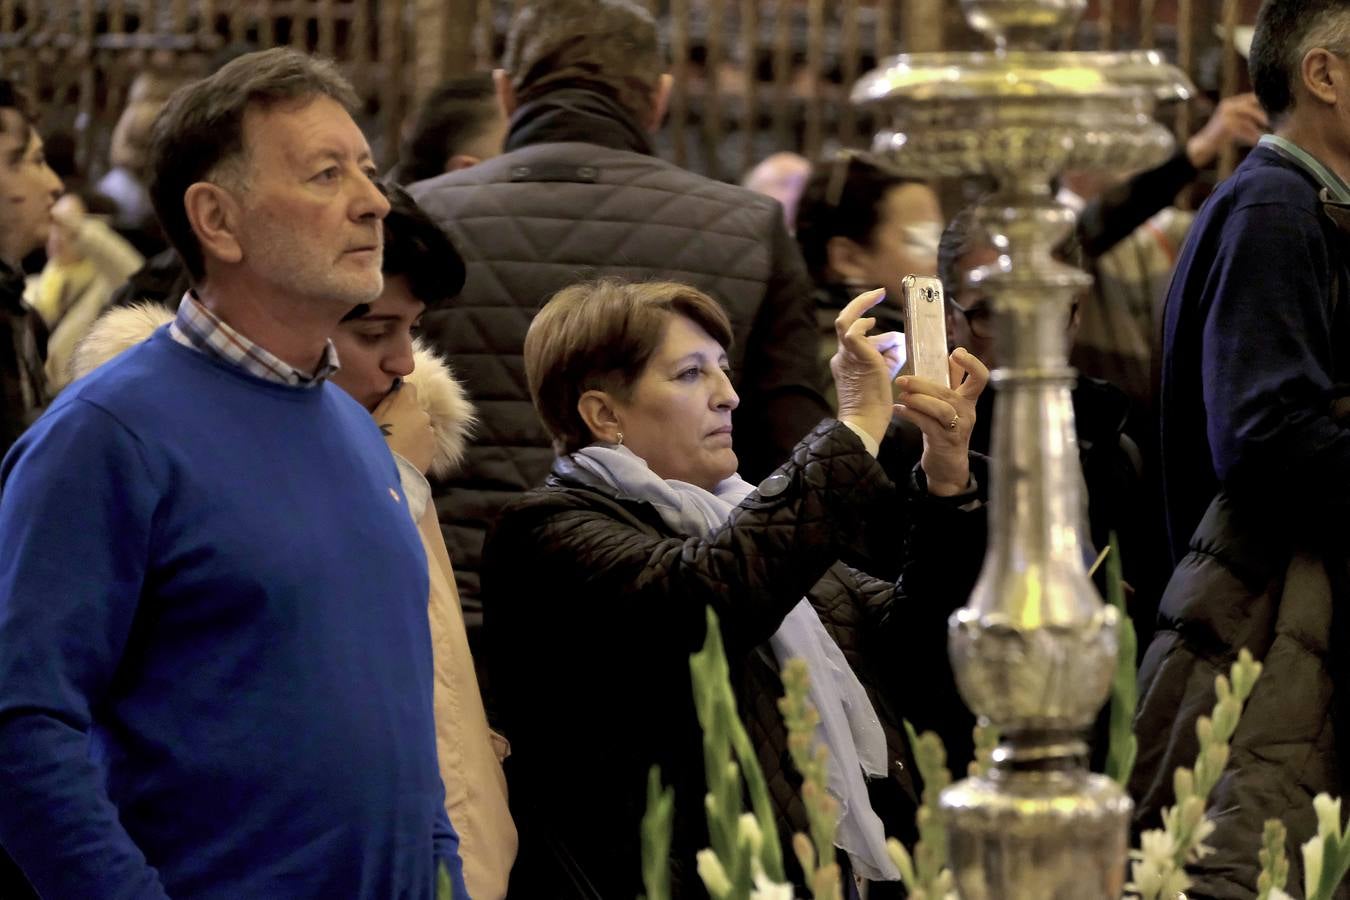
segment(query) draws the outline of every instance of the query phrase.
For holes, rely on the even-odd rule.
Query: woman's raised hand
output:
[[[949,357],[950,388],[913,376],[906,376],[895,380],[900,392],[899,414],[922,430],[924,446],[921,463],[927,479],[929,492],[941,496],[951,496],[965,491],[969,484],[969,440],[975,421],[976,401],[988,383],[989,371],[979,359],[963,348],[957,348]]]
[[[902,336],[894,332],[870,336],[866,334],[875,323],[875,319],[862,315],[886,297],[884,289],[877,289],[858,296],[843,309],[835,320],[838,348],[830,362],[838,397],[838,417],[840,421],[855,424],[879,443],[883,440],[895,410],[892,391],[892,381],[901,364]]]

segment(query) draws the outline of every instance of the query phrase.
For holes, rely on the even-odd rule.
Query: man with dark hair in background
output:
[[[475,73],[448,80],[435,89],[424,101],[403,142],[398,165],[389,177],[398,184],[409,184],[468,167],[501,154],[508,121],[497,99],[492,77],[487,73]]]
[[[1300,883],[1298,846],[1317,831],[1310,800],[1318,791],[1345,795],[1350,743],[1350,570],[1350,436],[1345,417],[1350,370],[1350,9],[1350,0],[1266,0],[1258,15],[1250,60],[1254,89],[1274,128],[1203,206],[1186,240],[1165,306],[1161,406],[1161,437],[1167,524],[1176,570],[1160,604],[1159,629],[1142,663],[1136,731],[1141,744],[1131,786],[1140,827],[1157,827],[1160,809],[1172,801],[1172,771],[1196,757],[1195,720],[1214,703],[1214,679],[1245,646],[1266,664],[1233,743],[1232,761],[1210,804],[1215,852],[1189,867],[1199,896],[1248,896],[1255,890],[1263,819],[1278,818],[1287,824],[1293,883]]]
[[[345,315],[383,292],[381,222],[390,205],[374,182],[370,149],[351,116],[357,97],[332,63],[281,48],[243,57],[171,97],[151,136],[150,194],[164,231],[184,261],[193,284],[171,324],[69,387],[0,464],[0,804],[0,841],[42,896],[148,900],[264,897],[432,900],[441,870],[465,897],[457,838],[444,808],[436,751],[427,562],[394,461],[372,415],[329,379],[339,364],[330,336]]]
[[[21,92],[10,81],[0,80],[0,457],[16,441],[47,401],[43,370],[46,338],[40,317],[23,302],[24,280],[21,268],[23,258],[46,243],[51,225],[51,209],[62,190],[62,183],[45,161],[42,141],[34,126],[33,113]]]
[[[39,412],[47,394],[43,372],[46,331],[40,316],[23,302],[24,282],[21,260],[46,242],[51,225],[51,209],[63,187],[60,180],[45,161],[42,141],[34,126],[31,109],[22,93],[9,81],[0,79],[0,458],[5,454]],[[6,854],[0,849],[0,899],[17,900],[35,896]]]
[[[724,304],[733,325],[732,378],[743,401],[734,421],[742,474],[760,478],[785,461],[793,445],[830,411],[823,398],[828,379],[818,359],[811,285],[777,203],[742,188],[715,182],[655,158],[650,136],[662,124],[671,85],[655,22],[644,6],[631,0],[536,0],[519,8],[508,35],[503,69],[494,74],[503,108],[510,117],[504,156],[412,185],[409,192],[451,233],[469,265],[465,290],[453,307],[426,316],[426,333],[457,365],[480,411],[481,427],[461,475],[438,486],[437,505],[465,602],[476,603],[483,536],[505,501],[543,481],[555,457],[549,439],[530,404],[521,357],[524,337],[536,309],[558,290],[584,278],[603,276],[680,281],[703,289]]]

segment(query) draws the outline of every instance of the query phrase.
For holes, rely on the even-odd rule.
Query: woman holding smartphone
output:
[[[657,764],[676,792],[672,869],[675,895],[698,895],[693,854],[706,845],[703,759],[689,676],[689,654],[703,645],[707,607],[720,618],[740,707],[771,786],[784,838],[806,825],[778,711],[778,667],[792,657],[806,657],[831,761],[830,790],[840,801],[839,858],[846,871],[877,883],[871,896],[883,898],[895,873],[884,852],[884,835],[909,836],[916,799],[905,743],[897,727],[907,697],[889,688],[888,659],[945,642],[945,614],[965,595],[961,577],[972,541],[982,547],[983,518],[972,481],[967,442],[974,405],[987,380],[987,369],[963,350],[952,355],[950,389],[915,378],[899,378],[900,406],[892,401],[899,335],[868,335],[879,290],[858,297],[837,316],[833,370],[839,397],[839,420],[825,420],[799,443],[790,460],[757,487],[738,479],[730,413],[740,404],[726,370],[730,325],[717,302],[685,284],[602,281],[560,291],[535,317],[525,341],[525,371],[536,409],[554,437],[558,458],[547,483],[507,506],[485,548],[483,591],[488,658],[514,753],[507,767],[522,843],[511,894],[554,897],[629,897],[639,892],[640,830],[649,766]],[[903,588],[847,567],[863,519],[902,516],[914,525]],[[900,492],[874,459],[896,410],[923,430],[925,446],[917,478]]]

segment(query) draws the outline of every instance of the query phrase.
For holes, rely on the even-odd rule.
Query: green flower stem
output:
[[[647,799],[647,809],[642,821],[642,859],[644,888],[646,892],[644,900],[670,900],[669,860],[674,806],[674,793],[671,787],[662,788],[659,766],[653,765],[649,771]]]
[[[783,667],[782,678],[786,694],[778,703],[788,731],[788,748],[795,766],[803,778],[802,798],[807,812],[812,841],[804,847],[801,834],[794,836],[794,848],[815,900],[838,900],[841,896],[839,867],[835,861],[834,842],[840,810],[838,802],[828,792],[828,752],[824,746],[815,747],[815,733],[820,721],[818,712],[808,699],[810,680],[809,670],[804,660],[792,659]]]
[[[1118,610],[1118,646],[1116,671],[1112,682],[1106,774],[1123,787],[1127,784],[1137,756],[1137,740],[1132,727],[1138,699],[1136,664],[1137,648],[1137,636],[1125,603],[1120,555],[1116,535],[1112,532],[1106,555],[1107,601]]]
[[[1289,866],[1285,850],[1286,830],[1282,822],[1275,819],[1265,820],[1263,831],[1263,847],[1259,854],[1262,869],[1257,883],[1258,892],[1256,900],[1268,900],[1273,890],[1283,890],[1287,882]]]
[[[925,897],[929,900],[943,900],[951,890],[952,874],[947,868],[947,837],[939,806],[940,793],[952,782],[946,763],[946,752],[939,737],[929,731],[920,736],[909,722],[905,720],[904,725],[923,784],[922,800],[917,816],[919,835],[912,861],[899,844],[888,845],[912,897]]]
[[[705,804],[712,848],[736,891],[744,887],[747,896],[752,880],[752,860],[757,858],[765,875],[778,883],[784,880],[781,846],[767,784],[747,732],[737,715],[728,666],[716,614],[710,607],[707,611],[707,631],[703,649],[690,657],[696,711],[703,731],[703,748],[709,789]],[[758,851],[740,834],[739,820],[742,811],[741,788],[743,778],[761,834]]]

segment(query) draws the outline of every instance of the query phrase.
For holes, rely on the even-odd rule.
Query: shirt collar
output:
[[[1331,200],[1340,203],[1350,202],[1350,184],[1294,142],[1278,135],[1266,134],[1259,139],[1259,146],[1267,147],[1312,175],[1327,192]]]
[[[339,370],[337,350],[331,340],[327,342],[319,365],[312,374],[303,373],[238,332],[207,308],[189,291],[183,297],[175,319],[170,328],[170,335],[178,343],[238,367],[255,376],[272,382],[295,387],[316,387]]]

